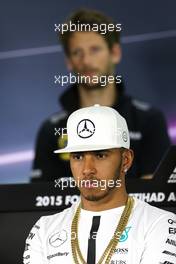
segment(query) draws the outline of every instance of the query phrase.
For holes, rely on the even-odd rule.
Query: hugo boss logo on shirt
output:
[[[95,124],[89,119],[84,119],[80,121],[77,126],[77,135],[82,138],[88,138],[92,136],[95,132]]]
[[[60,246],[66,242],[68,238],[67,232],[64,230],[62,230],[52,235],[49,239],[49,243],[52,247],[56,247],[55,248]]]
[[[127,254],[128,252],[128,248],[116,248],[114,251],[114,253],[119,254]]]

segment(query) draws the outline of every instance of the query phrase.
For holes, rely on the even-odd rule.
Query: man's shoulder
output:
[[[47,134],[52,132],[53,134],[53,130],[57,133],[61,125],[62,128],[66,126],[66,121],[68,116],[68,112],[64,110],[59,112],[58,112],[51,115],[46,119],[44,120],[40,126],[38,133],[41,134]]]
[[[132,107],[133,107],[137,110],[139,111],[146,112],[150,111],[153,107],[152,108],[151,104],[148,103],[134,98],[131,98],[131,103]]]
[[[148,103],[138,100],[127,95],[127,97],[125,94],[124,99],[122,105],[122,111],[124,114],[124,116],[129,124],[129,128],[134,125],[134,126],[138,126],[139,130],[141,130],[146,133],[146,126],[151,127],[155,124],[155,128],[160,129],[161,127],[162,131],[166,123],[165,118],[161,110],[155,107],[154,107]]]
[[[63,226],[63,224],[71,222],[77,207],[78,207],[79,201],[78,201],[70,207],[65,209],[62,211],[58,213],[50,215],[44,216],[41,217],[39,221],[45,230],[48,229],[49,229],[53,226],[54,227],[58,226],[62,224]]]
[[[55,234],[57,234],[63,230],[66,232],[65,230],[69,230],[71,227],[72,220],[75,212],[78,205],[78,201],[77,203],[66,209],[58,213],[50,215],[43,216],[39,218],[32,228],[27,239],[28,242],[31,238],[31,236],[40,237],[45,240],[46,240],[50,237]]]
[[[60,122],[66,119],[68,115],[68,112],[66,110],[62,110],[62,111],[54,113],[48,117],[48,118],[44,120],[42,124],[45,125],[49,125],[51,126],[56,125]]]
[[[156,224],[160,222],[161,223],[169,224],[169,219],[171,219],[174,221],[176,221],[176,215],[173,213],[151,205],[146,202],[143,201],[135,198],[137,206],[136,205],[136,210],[141,216],[142,217],[144,222],[147,227],[147,225],[150,226]]]
[[[141,116],[150,116],[148,117],[162,115],[162,111],[157,108],[153,106],[149,103],[141,100],[139,100],[135,98],[131,98],[130,102],[131,104],[131,106],[136,113],[137,113]]]

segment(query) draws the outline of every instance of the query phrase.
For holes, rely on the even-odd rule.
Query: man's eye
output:
[[[78,57],[78,56],[82,56],[82,54],[81,50],[75,50],[71,52],[71,56]]]
[[[94,53],[97,53],[102,50],[101,49],[100,47],[94,47],[90,50]]]
[[[73,153],[72,158],[76,160],[81,160],[82,159],[82,155],[80,154],[74,154]]]
[[[104,153],[98,153],[96,154],[97,158],[102,159],[106,158],[107,155]]]

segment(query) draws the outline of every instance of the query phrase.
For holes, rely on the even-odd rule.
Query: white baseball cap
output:
[[[72,152],[91,151],[107,149],[116,148],[120,148],[122,147],[128,149],[130,148],[130,144],[129,133],[126,121],[117,111],[110,107],[105,106],[101,106],[97,104],[96,105],[79,109],[72,113],[69,117],[67,121],[67,130],[68,142],[65,148],[54,151],[56,153],[67,153]]]

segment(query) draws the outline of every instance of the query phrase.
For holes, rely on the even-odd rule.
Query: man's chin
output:
[[[87,90],[92,91],[98,90],[102,90],[106,87],[104,86],[103,86],[99,83],[94,84],[96,83],[83,83],[85,84],[81,84],[82,87]]]
[[[109,193],[108,190],[104,190],[98,191],[94,190],[96,191],[85,191],[87,192],[83,191],[80,191],[82,196],[85,197],[83,198],[89,201],[99,201],[106,197],[108,194]]]

